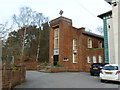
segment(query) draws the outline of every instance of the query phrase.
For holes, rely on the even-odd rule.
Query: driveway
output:
[[[16,88],[118,88],[118,87],[120,84],[116,83],[110,82],[101,83],[98,76],[90,76],[90,74],[86,72],[70,72],[54,73],[46,73],[34,71],[27,71],[26,76],[26,82],[21,84],[21,85],[16,86]]]

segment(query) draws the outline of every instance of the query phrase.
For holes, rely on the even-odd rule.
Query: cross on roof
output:
[[[59,14],[62,16],[63,12],[64,11],[60,10]]]

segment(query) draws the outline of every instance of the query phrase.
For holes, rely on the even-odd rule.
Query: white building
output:
[[[107,2],[111,5],[112,5],[112,10],[103,14],[99,15],[98,17],[102,18],[104,22],[104,43],[105,47],[104,45],[105,49],[105,61],[108,62],[109,60],[109,63],[113,64],[117,64],[119,63],[120,65],[120,0],[104,0]]]
[[[1,71],[2,67],[2,41],[0,39],[0,90],[2,90],[2,69]]]

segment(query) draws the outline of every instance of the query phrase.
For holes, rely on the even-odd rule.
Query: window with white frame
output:
[[[99,55],[98,59],[99,57],[99,63],[102,63],[103,62],[103,58],[102,55]]]
[[[77,39],[73,39],[73,63],[77,63]]]
[[[97,63],[96,56],[94,54],[93,59],[93,63]]]
[[[88,48],[92,48],[92,40],[90,39],[88,39]]]
[[[77,63],[77,53],[73,53],[73,63]]]
[[[54,49],[58,49],[59,47],[59,28],[56,28],[54,31]]]
[[[77,39],[73,39],[73,50],[77,50]]]
[[[102,48],[102,41],[99,41],[98,44],[98,48]]]
[[[54,37],[58,38],[59,36],[59,28],[58,28],[54,30]]]
[[[58,39],[54,39],[54,49],[58,49],[59,47],[59,40]]]
[[[87,56],[87,63],[91,63],[91,57],[89,56]]]

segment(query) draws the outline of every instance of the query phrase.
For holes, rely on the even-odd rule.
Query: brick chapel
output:
[[[57,61],[61,65],[68,67],[68,70],[71,71],[78,71],[85,72],[89,71],[90,67],[92,63],[100,63],[105,62],[104,55],[104,37],[100,35],[95,34],[84,30],[86,29],[84,28],[76,28],[72,26],[72,20],[62,16],[59,17],[51,21],[50,22],[50,33],[49,50],[49,61],[50,61],[52,65],[57,65]]]

